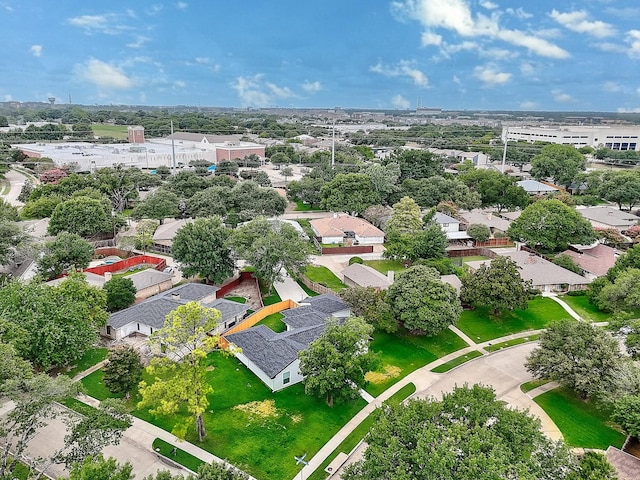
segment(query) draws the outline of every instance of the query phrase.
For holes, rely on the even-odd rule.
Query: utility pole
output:
[[[173,174],[175,177],[176,173],[176,169],[175,152],[174,131],[173,127],[173,123],[172,119],[170,123],[171,129],[171,140],[172,154],[172,158]]]
[[[331,168],[333,169],[335,165],[335,119],[333,120],[332,131],[332,151],[331,164]]]
[[[507,151],[508,137],[508,127],[505,128],[505,133],[503,141],[504,141],[504,145],[502,161],[502,166],[501,170],[504,175],[505,171],[505,168]]]

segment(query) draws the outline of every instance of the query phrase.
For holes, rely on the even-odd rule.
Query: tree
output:
[[[96,171],[94,176],[98,184],[98,188],[110,199],[114,212],[120,212],[127,207],[129,202],[138,198],[138,187],[142,185],[147,185],[153,182],[150,175],[143,173],[139,168],[126,168],[122,165],[117,165],[110,168],[101,168]]]
[[[281,170],[280,174],[284,177],[286,183],[287,178],[293,176],[293,169],[290,167],[286,167]]]
[[[606,332],[585,322],[564,320],[552,324],[540,336],[539,345],[527,358],[526,369],[537,378],[557,381],[564,386],[571,388],[584,399],[593,396],[597,396],[608,390],[611,382],[612,374],[620,364],[621,358],[617,341]]]
[[[199,275],[205,278],[208,282],[221,283],[233,274],[234,264],[227,242],[231,232],[223,224],[219,217],[197,219],[193,222],[187,224],[177,231],[172,247],[172,251],[175,259],[182,264],[182,271],[185,276]]]
[[[389,304],[386,300],[386,292],[372,288],[374,287],[363,287],[357,286],[344,289],[339,294],[342,299],[349,305],[352,315],[362,318],[373,325],[377,329],[392,333],[398,330],[398,323]]]
[[[386,225],[387,248],[384,255],[389,258],[408,259],[413,259],[416,257],[415,252],[415,241],[416,237],[422,230],[424,223],[421,217],[420,207],[412,198],[405,196],[400,201],[393,205],[393,209],[390,217]]]
[[[581,275],[581,269],[570,255],[566,254],[560,254],[553,258],[553,262],[554,264],[573,272]]]
[[[365,174],[349,173],[345,174],[341,173],[335,176],[331,181],[322,186],[321,193],[322,200],[321,204],[324,209],[336,212],[345,212],[360,216],[369,206],[380,203],[380,195],[375,191],[371,177]]]
[[[160,189],[151,194],[142,202],[135,207],[132,213],[132,217],[136,219],[146,218],[157,219],[162,225],[165,218],[174,218],[180,215],[179,203],[180,201],[177,195],[171,191]]]
[[[467,233],[471,238],[477,242],[485,242],[490,239],[491,232],[488,226],[483,224],[470,224],[467,229]]]
[[[48,229],[49,235],[56,235],[63,231],[74,233],[84,238],[88,238],[100,233],[108,232],[112,230],[112,218],[110,213],[102,201],[94,198],[79,196],[65,201],[57,205],[52,212]]]
[[[302,273],[309,262],[309,255],[311,251],[311,246],[306,240],[302,238],[297,230],[289,224],[282,222],[270,222],[260,217],[246,224],[239,227],[233,232],[229,242],[235,253],[255,268],[255,273],[269,288],[269,294],[274,282],[281,280],[283,271],[287,271],[294,275]]]
[[[589,244],[597,238],[590,223],[574,209],[556,199],[538,201],[524,209],[519,218],[512,222],[507,231],[510,240],[523,242],[534,248],[539,247],[547,251],[554,251],[565,250],[569,244]]]
[[[103,380],[106,387],[113,393],[124,393],[127,400],[131,390],[136,387],[142,378],[143,366],[139,354],[134,348],[127,346],[128,347],[118,348],[110,351],[108,355],[107,362],[103,368],[104,376]]]
[[[181,171],[175,175],[171,176],[167,184],[167,188],[176,195],[182,198],[190,198],[199,191],[206,189],[210,185],[204,177],[198,175],[194,172],[190,171]],[[226,162],[221,162],[216,169],[216,174],[219,174],[221,169]],[[234,163],[236,173],[237,171],[237,164]]]
[[[455,288],[441,281],[436,271],[429,267],[417,265],[410,268],[398,275],[396,281],[388,288],[388,298],[397,319],[399,323],[412,332],[429,336],[436,335],[457,321],[462,311],[461,305]]]
[[[208,334],[214,331],[221,316],[218,310],[203,307],[196,302],[189,302],[179,306],[167,315],[163,327],[152,334],[149,340],[154,344],[160,346],[176,360],[171,360],[167,357],[155,357],[147,368],[147,372],[153,379],[152,383],[142,381],[139,385],[139,393],[142,399],[138,404],[138,408],[154,407],[149,411],[153,415],[173,415],[181,408],[185,407],[194,420],[198,440],[202,442],[206,434],[204,422],[202,415],[210,405],[207,396],[214,391],[206,378],[206,368],[203,360],[217,345],[219,337]],[[188,425],[185,420],[174,425],[172,433],[183,440],[186,436]]]
[[[135,476],[132,471],[133,467],[129,461],[124,464],[118,464],[115,459],[111,457],[105,459],[101,456],[96,457],[86,457],[83,462],[74,464],[69,474],[69,480],[133,480]]]
[[[640,439],[640,395],[624,395],[624,396],[617,398],[614,403],[614,410],[612,414],[611,419],[622,427],[627,434]]]
[[[39,273],[48,280],[58,277],[64,272],[74,268],[81,269],[88,267],[91,260],[95,252],[94,246],[75,233],[60,232],[53,241],[45,243],[45,248],[42,254],[37,261]]]
[[[124,277],[114,277],[103,284],[103,289],[106,293],[106,309],[110,312],[115,312],[126,308],[134,303],[137,291],[131,279]]]
[[[505,256],[498,256],[489,263],[484,264],[476,271],[465,276],[462,280],[461,297],[463,302],[470,304],[476,307],[488,307],[494,315],[500,315],[506,310],[527,309],[532,282],[523,280],[519,272],[520,268],[514,261]]]
[[[325,182],[322,178],[314,178],[309,175],[305,175],[301,180],[294,180],[287,185],[287,194],[289,198],[295,201],[298,200],[313,206],[319,206],[322,200],[321,193],[321,189]]]
[[[29,236],[25,234],[18,224],[8,220],[0,219],[0,265],[8,265],[29,245],[30,241]]]
[[[413,249],[408,258],[413,261],[420,259],[434,259],[446,257],[446,249],[449,243],[446,234],[436,222],[431,221],[426,224],[424,229],[416,234],[413,244]]]
[[[443,201],[451,202],[462,208],[471,209],[479,207],[481,203],[481,198],[478,193],[469,189],[469,187],[457,179],[448,177],[437,176],[427,178],[423,178],[416,180],[412,179],[408,179],[403,182],[401,190],[403,194],[412,197],[421,207],[433,207]]]
[[[400,166],[396,163],[387,163],[385,166],[378,163],[373,163],[364,169],[362,172],[368,175],[371,179],[372,184],[375,190],[380,194],[380,198],[383,203],[386,203],[391,195],[398,190],[397,182],[400,176]]]
[[[541,180],[550,177],[554,183],[564,186],[565,188],[569,188],[576,177],[578,173],[585,170],[585,160],[584,155],[570,145],[551,144],[543,147],[539,154],[534,157],[531,162],[531,173],[537,180]]]
[[[504,402],[498,401],[492,388],[476,385],[470,387],[466,385],[444,393],[441,401],[433,399],[413,399],[398,405],[385,404],[377,411],[374,423],[365,439],[368,445],[363,459],[349,466],[342,478],[348,480],[386,479],[392,480],[417,479],[487,479],[491,478],[564,479],[575,467],[575,460],[568,448],[547,438],[540,430],[540,421],[527,413],[511,408]]]
[[[210,464],[202,464],[198,469],[197,476],[197,480],[249,480],[249,476],[243,472],[230,465],[213,462]]]
[[[499,213],[504,209],[524,208],[529,204],[529,197],[526,191],[521,187],[515,184],[516,179],[507,175],[492,170],[482,169],[474,169],[467,172],[461,176],[461,180],[473,190],[480,194],[482,207],[495,207]]]
[[[602,177],[602,181],[599,189],[599,193],[601,197],[608,201],[615,202],[620,210],[626,208],[630,211],[640,200],[640,175],[635,171],[626,171],[606,172]]]
[[[209,217],[215,215],[223,217],[227,214],[231,197],[231,189],[226,187],[214,186],[196,193],[186,201],[187,207],[187,211],[191,217]]]
[[[608,461],[604,454],[594,451],[588,451],[578,460],[578,464],[574,471],[567,476],[567,480],[598,480],[603,479],[614,480],[618,480],[617,471]]]
[[[307,349],[300,351],[298,355],[300,362],[300,371],[304,378],[305,394],[324,397],[327,404],[332,407],[335,401],[341,402],[354,399],[359,397],[359,389],[365,385],[365,374],[373,368],[375,364],[374,354],[368,350],[369,337],[373,332],[373,327],[360,318],[356,317],[350,317],[342,325],[335,320],[328,320],[326,329],[320,337],[308,345]]]
[[[602,306],[605,310],[616,312],[627,309],[634,310],[640,307],[640,269],[636,268],[630,268],[617,275],[613,283],[609,283],[603,287],[598,296],[598,305]]]
[[[430,177],[444,174],[443,162],[439,157],[426,150],[403,150],[401,151],[396,151],[386,163],[397,163],[400,168],[400,176],[399,181],[402,182],[408,178],[417,179]]]

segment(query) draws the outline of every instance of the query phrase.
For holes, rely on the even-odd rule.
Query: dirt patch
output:
[[[266,400],[262,401],[256,401],[244,404],[237,405],[233,407],[234,410],[238,410],[243,412],[249,415],[258,417],[263,418],[272,418],[278,416],[278,411],[275,405],[274,400]]]
[[[365,379],[369,382],[375,384],[380,384],[385,382],[392,378],[398,377],[402,371],[399,367],[391,365],[385,365],[383,372],[369,372],[365,375]]]

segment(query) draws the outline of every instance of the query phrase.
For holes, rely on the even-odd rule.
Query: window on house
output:
[[[106,326],[106,333],[107,335],[111,335],[111,326]]]
[[[284,372],[283,375],[283,384],[287,384],[290,383],[290,372]]]
[[[137,330],[140,331],[140,325],[141,324],[137,323]]]

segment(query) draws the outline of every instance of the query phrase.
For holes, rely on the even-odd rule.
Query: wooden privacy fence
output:
[[[325,286],[311,280],[303,274],[299,274],[299,279],[302,283],[310,289],[319,294],[332,293],[336,293],[330,288]]]
[[[219,345],[224,350],[228,349],[229,343],[225,337],[230,334],[242,331],[252,327],[265,318],[270,315],[281,311],[298,307],[298,304],[292,300],[288,299],[266,306],[255,312],[239,323],[225,332],[220,338]]]
[[[139,255],[131,257],[110,264],[97,266],[84,269],[85,272],[90,272],[99,275],[104,275],[105,272],[116,272],[130,268],[139,265],[144,264],[153,265],[156,270],[162,271],[166,266],[166,260],[158,257],[146,255]]]

